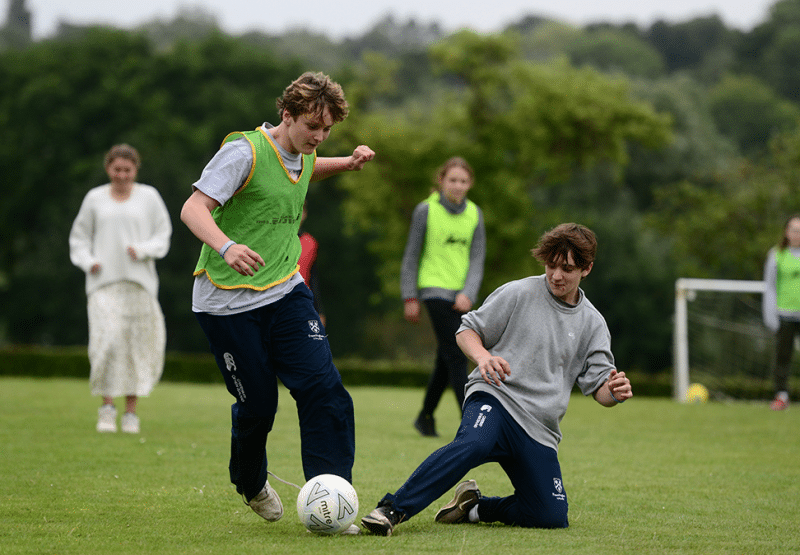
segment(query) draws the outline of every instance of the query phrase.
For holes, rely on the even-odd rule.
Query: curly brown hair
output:
[[[316,116],[321,115],[325,108],[328,108],[335,124],[344,120],[350,111],[341,86],[322,73],[306,72],[286,87],[282,96],[278,98],[276,104],[280,118],[285,110],[294,118],[304,115],[311,114]]]
[[[534,257],[542,263],[553,267],[565,262],[568,257],[569,252],[572,252],[575,265],[582,270],[589,268],[595,259],[597,244],[596,236],[591,230],[582,225],[574,223],[562,223],[541,236],[536,247],[531,251]]]

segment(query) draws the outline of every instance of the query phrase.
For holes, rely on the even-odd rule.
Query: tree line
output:
[[[437,26],[384,19],[363,36],[337,41],[308,33],[226,35],[204,13],[188,12],[169,22],[154,22],[132,31],[64,26],[54,38],[0,51],[0,170],[6,195],[0,209],[0,342],[79,345],[87,339],[83,274],[69,263],[67,240],[70,225],[88,188],[105,183],[102,155],[114,143],[127,142],[139,148],[144,162],[138,179],[160,189],[175,225],[171,251],[158,265],[170,350],[206,351],[206,343],[190,311],[191,274],[200,245],[177,218],[192,185],[227,133],[276,120],[275,100],[286,84],[306,69],[324,70],[344,85],[352,113],[320,148],[320,155],[342,155],[361,142],[372,146],[378,157],[364,171],[321,182],[310,188],[308,228],[320,241],[320,270],[332,348],[338,356],[397,358],[426,356],[430,347],[423,334],[402,321],[399,293],[399,265],[412,209],[432,187],[435,168],[451,155],[465,156],[476,169],[476,184],[470,195],[485,211],[488,245],[483,297],[502,282],[543,271],[528,253],[541,232],[562,221],[580,221],[596,230],[600,242],[597,265],[583,287],[608,320],[619,367],[658,372],[670,367],[674,280],[680,276],[759,280],[764,254],[777,240],[785,217],[800,209],[797,175],[800,154],[799,109],[800,0],[779,0],[766,21],[748,32],[729,29],[715,16],[676,24],[659,22],[644,30],[633,25],[593,24],[581,29],[531,16],[495,34],[478,34],[467,30],[445,35]]]

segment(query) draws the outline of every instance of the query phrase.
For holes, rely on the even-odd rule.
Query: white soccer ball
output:
[[[297,499],[297,512],[300,520],[306,528],[312,532],[331,535],[340,533],[350,527],[358,516],[358,498],[355,490],[351,484],[343,478],[332,474],[322,474],[311,479],[302,487]]]

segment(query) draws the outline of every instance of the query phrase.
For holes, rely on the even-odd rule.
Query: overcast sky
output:
[[[157,18],[170,21],[182,10],[198,8],[213,16],[224,30],[234,35],[255,29],[268,33],[279,33],[289,28],[301,27],[325,33],[332,38],[360,35],[389,13],[402,22],[412,17],[421,23],[439,23],[447,33],[466,26],[480,32],[495,32],[527,15],[545,16],[578,26],[593,22],[633,22],[645,27],[660,19],[676,23],[715,14],[721,17],[727,26],[747,30],[766,20],[774,0],[500,0],[490,2],[483,0],[305,0],[295,1],[289,0],[26,0],[26,6],[32,13],[33,34],[36,40],[53,34],[60,21],[79,25],[101,23],[123,28],[129,28]],[[1,18],[5,21],[10,0],[2,0],[5,6]]]

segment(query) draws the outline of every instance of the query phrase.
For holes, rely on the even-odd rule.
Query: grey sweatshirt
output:
[[[469,328],[478,334],[489,352],[506,360],[510,366],[510,376],[499,386],[487,384],[476,368],[472,371],[465,389],[466,397],[481,390],[495,396],[533,440],[557,450],[561,438],[560,423],[567,409],[572,389],[576,382],[584,395],[592,394],[608,379],[610,371],[615,367],[610,345],[610,333],[603,317],[580,290],[580,300],[576,306],[567,305],[549,292],[544,274],[506,283],[494,291],[479,308],[464,315],[458,333]]]

